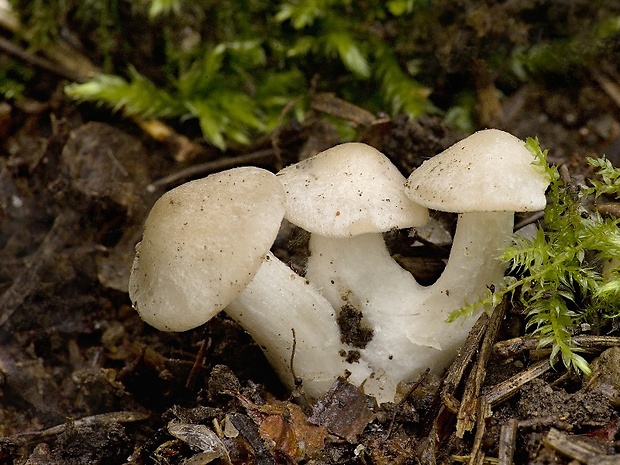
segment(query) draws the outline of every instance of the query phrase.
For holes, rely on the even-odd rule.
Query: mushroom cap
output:
[[[406,198],[404,184],[406,180],[388,158],[371,146],[361,143],[345,143],[326,150],[313,157],[287,167],[276,174],[284,186],[287,196],[286,219],[312,233],[333,237],[348,237],[366,233],[384,232],[396,228],[403,228],[423,225],[428,219],[428,210]]]
[[[426,161],[411,174],[406,184],[406,193],[409,198],[429,208],[448,212],[513,211],[518,212],[543,210],[546,204],[545,192],[549,183],[549,177],[533,164],[535,157],[525,146],[525,142],[506,132],[495,129],[488,129],[479,131],[453,145],[434,157]]]
[[[285,204],[284,190],[274,174],[260,168],[244,167],[222,172],[184,184],[164,194],[154,205],[145,223],[142,242],[138,245],[129,283],[130,298],[141,317],[152,326],[164,331],[183,331],[202,325],[229,304],[251,281],[275,239],[284,214]]]

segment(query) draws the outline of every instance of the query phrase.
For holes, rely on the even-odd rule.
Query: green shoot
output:
[[[175,79],[169,91],[158,86],[130,67],[128,80],[112,75],[100,75],[86,83],[69,85],[64,89],[68,96],[77,100],[90,101],[108,105],[128,116],[139,116],[143,118],[196,118],[206,139],[218,148],[224,150],[229,140],[243,145],[249,143],[252,132],[265,132],[275,126],[280,110],[291,98],[290,86],[299,85],[300,75],[294,71],[283,73],[272,72],[268,80],[255,82],[255,94],[253,98],[241,89],[248,78],[240,72],[233,78],[228,70],[224,70],[224,61],[237,69],[261,67],[264,61],[263,51],[259,43],[252,41],[222,43],[213,48],[200,59],[196,60]]]
[[[158,16],[168,14],[172,12],[177,15],[180,13],[181,7],[181,0],[150,0],[150,6],[148,10],[148,14],[151,19],[155,18]]]
[[[129,81],[117,76],[100,74],[84,84],[70,84],[64,89],[68,96],[77,100],[93,100],[103,104],[109,104],[115,111],[122,110],[128,116],[140,115],[146,118],[161,118],[181,116],[184,110],[174,98],[166,92],[158,88],[150,81],[140,74],[135,69],[129,68]]]
[[[451,320],[483,306],[494,306],[506,295],[519,298],[525,309],[528,322],[526,329],[539,337],[539,346],[551,346],[551,362],[560,358],[567,368],[573,368],[586,373],[590,372],[588,362],[579,354],[580,348],[572,336],[583,323],[595,328],[602,318],[620,315],[620,267],[616,261],[620,254],[620,218],[604,218],[595,211],[586,207],[588,200],[602,195],[620,198],[620,171],[604,158],[587,160],[595,168],[598,179],[591,180],[588,186],[574,186],[563,182],[556,168],[546,163],[547,150],[541,151],[537,140],[529,138],[525,146],[537,157],[535,164],[547,173],[551,181],[548,193],[548,201],[544,217],[546,228],[539,227],[533,238],[527,238],[515,235],[511,246],[504,251],[501,258],[509,264],[509,275],[505,279],[504,287],[488,293],[479,301],[469,305],[451,315]]]
[[[22,66],[17,62],[10,62],[0,70],[0,96],[5,99],[14,99],[18,100],[23,97],[23,94],[26,88],[26,84],[32,80],[34,76],[33,70],[26,67]]]

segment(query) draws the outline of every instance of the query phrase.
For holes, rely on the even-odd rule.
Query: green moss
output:
[[[205,0],[193,3],[169,0],[151,0],[137,3],[132,12],[134,22],[139,14],[151,19],[153,27],[161,28],[161,74],[153,73],[140,63],[95,77],[89,82],[67,86],[67,95],[81,101],[93,101],[134,116],[165,118],[196,118],[206,140],[223,150],[231,142],[244,145],[254,137],[272,130],[279,120],[283,108],[294,101],[298,104],[289,115],[302,115],[308,103],[306,96],[311,88],[333,92],[375,112],[405,113],[413,117],[438,110],[427,100],[431,90],[415,80],[417,62],[398,55],[383,30],[382,21],[404,20],[425,6],[424,2],[372,2],[361,4],[339,0],[289,0],[273,3],[246,0],[242,2],[213,2]],[[108,0],[109,8],[99,14],[120,25],[127,20],[127,11],[112,8],[114,1]],[[82,10],[70,0],[65,0],[64,11]],[[46,34],[51,37],[58,33],[49,27]],[[108,57],[106,63],[115,61]]]
[[[493,2],[454,2],[447,0],[363,0],[279,0],[271,3],[258,0],[137,0],[133,2],[114,0],[10,0],[24,26],[19,39],[25,39],[33,49],[43,48],[63,36],[79,44],[105,73],[83,87],[71,86],[68,94],[78,99],[98,102],[133,115],[161,114],[163,118],[197,118],[206,140],[223,149],[231,142],[244,143],[272,129],[284,107],[295,102],[286,116],[303,114],[308,105],[307,96],[313,92],[331,92],[374,113],[403,113],[413,117],[443,109],[459,128],[475,127],[475,100],[457,96],[475,96],[475,71],[483,61],[495,85],[506,94],[521,84],[518,78],[528,79],[540,73],[570,72],[588,67],[616,45],[620,31],[619,8],[603,1],[583,2],[576,11],[569,3]],[[155,90],[157,95],[152,104],[139,97]],[[226,102],[221,99],[222,89],[226,89]],[[435,85],[434,103],[429,99]],[[164,110],[165,101],[172,107]]]

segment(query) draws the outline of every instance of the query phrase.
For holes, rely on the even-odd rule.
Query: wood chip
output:
[[[247,415],[239,413],[234,413],[228,417],[234,427],[238,430],[242,437],[246,439],[253,449],[256,459],[257,465],[275,465],[275,461],[265,442],[260,435],[257,427],[253,420]]]
[[[330,432],[351,442],[355,441],[356,437],[362,432],[368,423],[374,419],[373,401],[358,388],[347,381],[343,378],[339,378],[328,392],[314,405],[313,413],[308,420],[312,423],[324,427]]]
[[[453,413],[457,413],[460,407],[460,401],[454,395],[455,392],[461,381],[466,370],[478,349],[481,341],[486,329],[489,317],[486,313],[483,313],[472,328],[464,345],[459,352],[457,358],[449,368],[444,381],[441,393],[442,400],[447,409]]]

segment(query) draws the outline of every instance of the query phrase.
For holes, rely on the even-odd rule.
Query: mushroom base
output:
[[[478,301],[490,287],[501,285],[506,266],[499,259],[500,253],[508,244],[515,216],[510,212],[489,213],[469,213],[460,215],[448,264],[438,281],[427,287],[420,286],[412,276],[392,259],[380,234],[364,234],[349,238],[329,238],[314,234],[310,240],[311,257],[308,262],[306,277],[314,283],[335,309],[352,304],[363,316],[363,323],[373,331],[372,338],[365,347],[359,349],[362,361],[368,364],[374,375],[372,385],[365,385],[365,391],[375,396],[379,402],[392,401],[399,381],[412,380],[429,368],[436,372],[443,370],[453,361],[482,309],[469,316],[450,323],[445,322],[448,316],[468,303]]]
[[[245,290],[226,308],[225,312],[240,324],[263,350],[267,358],[287,387],[294,389],[298,377],[302,382],[303,390],[308,397],[316,399],[325,394],[339,376],[349,375],[349,381],[360,386],[372,373],[364,361],[350,363],[345,360],[345,356],[352,347],[341,343],[334,310],[331,305],[310,282],[296,274],[272,254],[268,252],[259,270]]]

